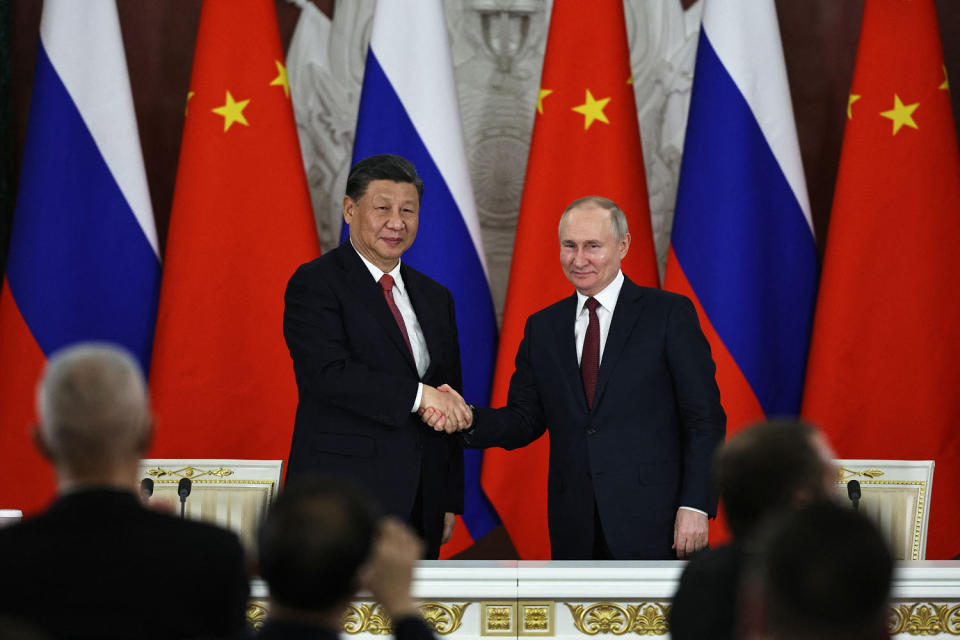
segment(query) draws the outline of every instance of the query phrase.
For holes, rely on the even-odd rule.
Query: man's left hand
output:
[[[708,539],[708,520],[707,516],[698,512],[682,508],[678,510],[675,522],[673,547],[679,559],[684,559],[706,546]]]
[[[456,521],[456,514],[449,512],[444,512],[444,520],[442,533],[441,544],[445,544],[451,539]]]

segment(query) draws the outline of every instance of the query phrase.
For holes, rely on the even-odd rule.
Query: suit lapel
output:
[[[552,323],[555,328],[555,338],[557,352],[561,363],[561,376],[571,391],[572,403],[585,412],[587,409],[586,400],[580,373],[574,328],[576,316],[577,295],[573,294],[558,305],[555,310],[558,315],[557,320]]]
[[[604,391],[615,367],[640,316],[643,306],[643,290],[625,277],[617,302],[604,348],[594,398],[593,411],[600,405]]]
[[[347,274],[350,288],[354,292],[362,306],[369,311],[379,324],[416,373],[416,366],[413,358],[394,317],[387,304],[383,291],[378,283],[374,281],[368,269],[348,240],[338,248],[342,263]]]

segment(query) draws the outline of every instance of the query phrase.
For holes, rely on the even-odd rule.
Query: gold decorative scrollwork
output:
[[[162,478],[168,476],[175,476],[183,478],[193,479],[209,475],[221,478],[233,475],[234,471],[228,468],[221,467],[207,470],[189,466],[174,470],[165,469],[158,467],[148,470],[147,474],[156,478]]]
[[[632,633],[639,635],[664,635],[668,632],[667,617],[671,606],[663,603],[643,603],[636,605],[622,605],[606,602],[585,605],[573,605],[565,603],[574,619],[574,626],[581,632],[588,635],[606,634],[621,635]]]
[[[380,604],[374,603],[361,603],[359,604],[349,604],[345,612],[343,622],[343,629],[348,634],[370,633],[376,635],[387,635],[393,633],[393,623]],[[469,604],[455,605],[449,605],[432,602],[425,602],[418,605],[424,619],[434,630],[438,635],[447,635],[459,629],[462,623],[463,615]]]
[[[511,620],[512,608],[508,607],[489,607],[487,610],[487,630],[494,631],[500,631],[509,630],[511,626]]]
[[[885,475],[884,471],[879,469],[873,468],[866,469],[861,471],[848,469],[849,468],[841,467],[837,469],[838,477],[838,481],[843,482],[856,477],[867,477],[873,479]]]
[[[548,611],[546,607],[525,607],[523,612],[524,622],[524,630],[546,631],[548,628]]]
[[[356,634],[365,632],[377,635],[389,635],[392,631],[392,622],[379,604],[372,603],[364,604],[349,604],[344,616],[343,627],[344,631],[349,634]]]
[[[253,629],[260,629],[264,623],[268,612],[266,606],[260,603],[254,602],[249,602],[245,614],[245,619],[248,626]]]
[[[960,604],[952,605],[928,603],[903,604],[891,608],[888,620],[888,631],[893,635],[904,633],[911,635],[930,636],[944,634],[956,636],[960,636]]]
[[[462,623],[462,619],[465,611],[470,603],[466,603],[461,605],[449,605],[433,602],[425,602],[418,605],[425,620],[434,630],[438,635],[447,635],[459,629]]]

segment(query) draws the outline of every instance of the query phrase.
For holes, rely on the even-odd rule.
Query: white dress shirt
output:
[[[599,323],[599,337],[600,363],[602,363],[603,354],[613,315],[624,280],[623,272],[619,270],[617,275],[611,283],[597,294],[593,296],[599,304],[596,310]],[[585,335],[589,322],[589,310],[584,306],[588,297],[577,291],[577,303],[574,330],[575,334],[578,365],[581,361]],[[691,507],[681,506],[680,508],[707,515],[704,511]]]
[[[425,339],[422,330],[415,313],[400,272],[401,263],[399,259],[395,268],[388,272],[384,272],[367,259],[358,251],[357,253],[377,283],[385,273],[389,273],[394,280],[393,299],[403,319],[416,365],[418,374],[421,378],[428,369],[431,362]],[[416,412],[419,408],[423,392],[423,384],[419,382],[417,392],[411,412]]]

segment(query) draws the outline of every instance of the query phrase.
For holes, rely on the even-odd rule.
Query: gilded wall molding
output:
[[[582,633],[589,635],[607,634],[622,635],[631,633],[639,635],[666,635],[668,631],[667,619],[671,605],[663,603],[641,603],[634,605],[624,605],[608,602],[601,602],[585,605],[574,605],[564,603],[571,612],[575,628]]]
[[[233,475],[234,471],[228,468],[223,467],[219,467],[212,469],[203,469],[192,466],[188,466],[173,470],[169,470],[158,466],[145,472],[149,475],[155,478],[163,478],[169,476],[175,476],[192,480],[201,477],[208,476],[214,476],[220,478],[224,478]]]
[[[888,621],[888,630],[891,635],[904,634],[915,636],[933,636],[942,634],[956,636],[960,636],[960,604],[936,604],[929,602],[925,603],[908,603],[891,606]]]
[[[268,613],[268,609],[265,602],[253,601],[249,601],[245,613],[245,619],[247,626],[253,629],[260,629],[263,625],[266,619]]]
[[[863,470],[854,470],[843,467],[837,468],[838,482],[844,483],[850,479],[858,477],[865,477],[873,479],[883,476],[885,473],[882,469],[870,468]]]
[[[362,633],[368,633],[376,635],[389,635],[394,631],[391,619],[378,603],[357,603],[348,605],[344,618],[343,631],[351,635]],[[448,635],[461,628],[463,615],[470,603],[466,603],[459,605],[450,605],[434,602],[422,602],[417,605],[424,619],[434,630],[439,635]]]

